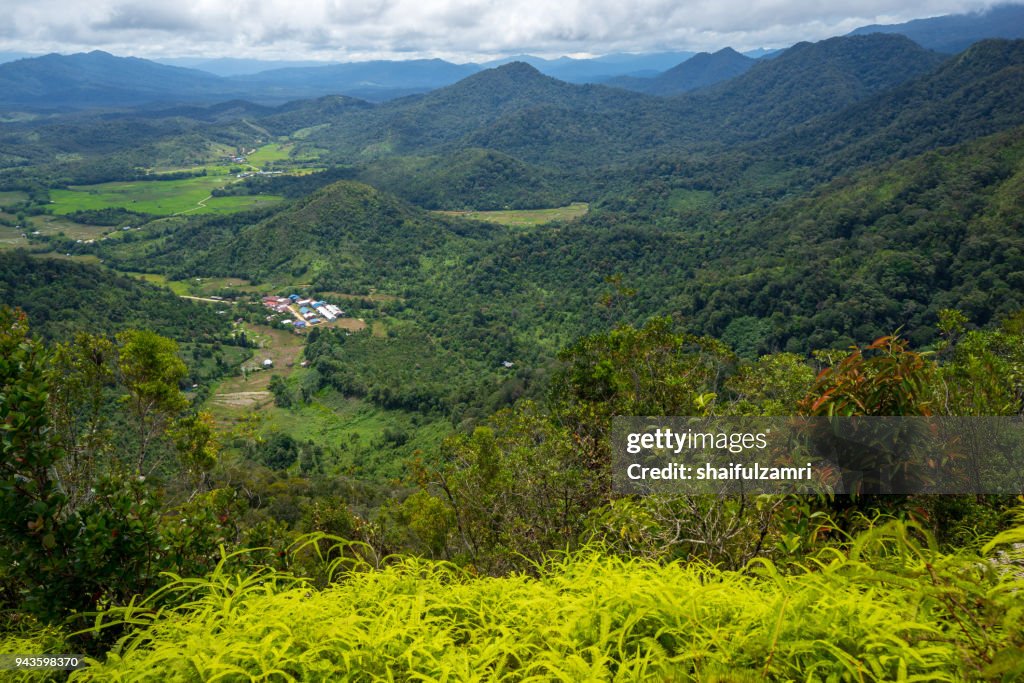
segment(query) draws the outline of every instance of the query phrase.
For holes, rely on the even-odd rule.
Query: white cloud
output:
[[[350,59],[435,56],[466,60],[528,52],[541,55],[596,54],[624,51],[689,50],[717,49],[729,45],[740,49],[784,45],[836,35],[868,23],[893,23],[914,18],[985,9],[993,0],[743,0],[633,0],[557,0],[347,0],[178,0],[172,5],[163,0],[96,0],[86,3],[64,0],[4,0],[6,25],[0,36],[0,51],[69,52],[100,48],[117,54],[150,57],[181,56]]]

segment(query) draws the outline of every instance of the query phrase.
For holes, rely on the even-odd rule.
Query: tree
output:
[[[58,619],[67,608],[85,608],[104,596],[126,597],[151,578],[141,567],[154,567],[151,554],[159,548],[155,530],[158,519],[152,497],[141,487],[109,477],[94,483],[97,493],[79,507],[72,508],[59,474],[66,456],[53,429],[49,401],[55,381],[52,353],[30,335],[24,314],[2,309],[0,315],[0,424],[3,476],[0,482],[0,557],[23,597],[25,608],[45,619]]]
[[[539,561],[547,551],[574,545],[579,539],[587,511],[603,502],[602,472],[586,468],[570,432],[556,425],[531,402],[523,402],[512,409],[503,411],[492,417],[487,426],[477,428],[471,436],[460,435],[449,438],[443,446],[445,463],[437,477],[454,513],[458,552],[479,569],[490,572],[526,569],[529,561]]]
[[[856,349],[836,365],[825,369],[819,374],[812,389],[799,406],[805,415],[831,418],[927,416],[932,415],[932,387],[937,367],[927,356],[910,350],[908,343],[897,335],[880,337],[863,349]],[[815,449],[824,457],[836,462],[842,471],[844,493],[870,494],[887,493],[906,493],[919,479],[921,469],[914,466],[925,425],[912,421],[901,424],[868,420],[830,420],[827,424],[813,423]]]
[[[187,365],[177,356],[177,343],[150,331],[140,330],[128,330],[117,335],[119,345],[118,368],[127,393],[123,400],[129,414],[134,423],[137,439],[135,462],[136,473],[142,475],[147,474],[155,468],[156,464],[147,462],[147,458],[151,453],[153,441],[165,432],[169,425],[188,407],[188,401],[178,386],[187,374]]]
[[[112,433],[110,428],[109,391],[115,384],[116,347],[109,339],[81,332],[71,343],[58,344],[53,354],[54,371],[61,381],[51,383],[50,410],[56,442],[66,455],[58,469],[71,509],[76,509],[87,501],[91,495],[93,480],[112,449]]]
[[[0,557],[6,573],[22,587],[27,579],[38,580],[39,569],[48,574],[61,565],[61,551],[75,535],[76,531],[65,515],[67,496],[60,484],[56,468],[64,454],[53,443],[48,404],[52,377],[51,355],[40,341],[30,338],[26,314],[3,307],[0,311],[0,464],[3,470],[0,485]],[[47,613],[46,594],[33,580],[25,598],[36,611]]]

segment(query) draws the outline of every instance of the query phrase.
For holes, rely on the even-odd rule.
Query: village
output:
[[[295,293],[287,297],[277,296],[263,296],[263,304],[267,308],[287,317],[280,321],[282,325],[293,327],[298,334],[307,327],[332,322],[339,318],[346,317],[346,313],[336,305],[301,297]],[[275,315],[267,315],[267,321],[272,323],[275,319]]]
[[[263,305],[276,313],[280,313],[285,316],[280,325],[293,328],[297,334],[310,327],[332,323],[348,315],[345,311],[332,303],[301,298],[297,293],[286,297],[280,296],[263,296]],[[267,323],[274,323],[276,315],[271,314],[266,316]]]

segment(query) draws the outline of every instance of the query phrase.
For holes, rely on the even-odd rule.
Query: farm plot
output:
[[[223,188],[229,182],[225,176],[208,176],[158,181],[123,181],[70,187],[51,191],[52,206],[56,214],[65,214],[81,210],[95,210],[116,207],[120,207],[134,211],[159,215],[168,215],[192,212],[232,212],[278,202],[282,197],[270,195],[211,197],[212,190]]]
[[[209,400],[211,410],[218,420],[227,421],[271,404],[272,396],[268,388],[272,376],[288,376],[297,362],[302,350],[303,338],[290,331],[257,325],[247,329],[247,333],[255,337],[261,345],[250,360],[243,364],[243,375],[223,380]],[[263,368],[266,360],[272,361],[270,367]]]

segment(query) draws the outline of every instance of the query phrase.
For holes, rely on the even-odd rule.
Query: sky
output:
[[[100,49],[119,55],[152,58],[191,57],[235,57],[269,59],[349,61],[380,59],[442,58],[457,62],[478,61],[518,54],[586,57],[619,52],[712,51],[728,46],[741,50],[782,47],[804,40],[820,40],[871,23],[897,23],[917,18],[982,10],[997,3],[989,0],[394,0],[88,0],[0,0],[0,51],[40,54],[50,52],[70,53]]]

